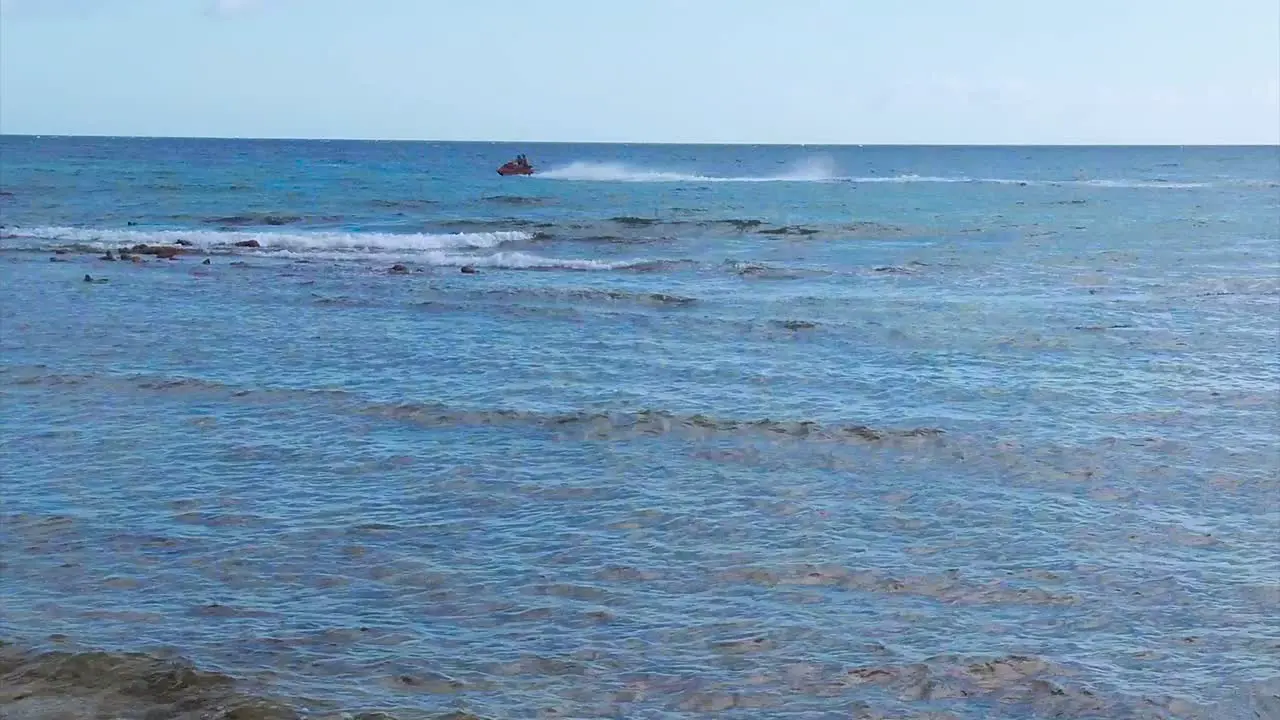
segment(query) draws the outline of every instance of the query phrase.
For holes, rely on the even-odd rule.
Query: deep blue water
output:
[[[27,644],[178,653],[315,713],[380,709],[408,718],[460,708],[484,717],[1007,717],[1267,717],[1280,670],[1280,149],[644,146],[100,139],[1,137],[0,150],[0,456],[3,460],[3,636]],[[103,251],[183,241],[175,260],[104,261]],[[493,169],[523,151],[541,171],[532,178],[500,178]]]

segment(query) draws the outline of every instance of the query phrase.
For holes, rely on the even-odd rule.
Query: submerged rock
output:
[[[103,256],[99,259],[106,261],[116,261],[116,258],[110,250],[107,250]]]
[[[396,274],[404,274],[409,272],[407,267],[402,264],[394,264],[388,271],[389,273]]]
[[[202,265],[211,265],[211,259],[207,258],[203,260]]]
[[[1132,709],[1083,687],[1061,684],[1061,678],[1069,675],[1065,668],[1060,668],[1040,658],[1012,656],[968,663],[959,658],[940,656],[909,665],[868,666],[852,668],[845,672],[844,685],[852,687],[871,685],[890,689],[905,700],[922,701],[955,698],[997,699],[1001,702],[1035,707],[1044,717],[1130,717]]]
[[[195,719],[204,718],[275,720],[292,720],[300,716],[295,710],[270,698],[248,695],[239,691],[232,677],[198,669],[183,660],[162,659],[137,653],[69,652],[27,653],[3,646],[0,650],[0,670],[5,672],[4,717],[134,717]]]
[[[469,265],[465,265],[460,268],[460,272],[466,274],[478,274],[478,270],[473,266]]]
[[[773,648],[775,644],[765,637],[749,637],[715,642],[712,647],[719,652],[735,654],[744,654],[765,651]]]
[[[439,673],[430,672],[420,675],[402,674],[388,679],[387,684],[398,689],[419,692],[438,694],[448,694],[462,691],[466,686],[463,682]]]
[[[648,296],[650,300],[663,304],[680,305],[687,305],[697,302],[695,298],[684,296],[674,295],[663,293],[652,293]]]
[[[655,218],[648,218],[632,216],[619,216],[611,218],[612,222],[623,225],[636,226],[646,226],[655,224],[659,221]]]
[[[239,241],[232,244],[236,247],[249,248],[261,248],[260,242],[254,239],[248,239],[250,240]]]
[[[787,320],[785,321],[780,321],[776,323],[778,326],[788,330],[793,330],[793,331],[816,328],[817,324],[813,322],[800,320]]]
[[[172,259],[182,253],[182,248],[174,246],[151,246],[144,244],[132,246],[131,250],[135,253],[154,256],[161,259]]]
[[[815,229],[801,226],[781,226],[778,227],[763,229],[756,231],[761,234],[772,235],[799,235],[804,236],[816,234],[820,231]]]

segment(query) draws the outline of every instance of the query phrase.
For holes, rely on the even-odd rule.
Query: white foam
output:
[[[341,261],[402,262],[423,266],[456,267],[466,266],[513,269],[614,270],[637,266],[645,262],[636,260],[612,262],[589,259],[547,257],[519,251],[501,251],[488,254],[464,252],[494,248],[507,243],[530,240],[534,235],[519,231],[436,235],[412,234],[317,232],[312,233],[140,230],[107,230],[61,227],[5,228],[4,247],[41,249],[66,245],[75,245],[103,250],[122,248],[137,244],[170,245],[181,238],[199,249],[274,258]],[[236,247],[235,242],[258,240],[259,248]]]
[[[465,253],[436,250],[421,252],[384,252],[372,253],[356,251],[338,251],[325,250],[300,252],[291,250],[282,250],[269,255],[275,258],[291,258],[313,260],[390,262],[394,261],[428,267],[459,267],[468,266],[501,269],[559,269],[589,271],[626,269],[643,265],[649,261],[639,260],[609,262],[589,259],[569,258],[557,258],[516,251],[504,251],[488,254]]]
[[[595,182],[706,183],[793,182],[835,182],[905,184],[922,183],[951,183],[1050,186],[1082,186],[1098,188],[1165,189],[1184,189],[1208,187],[1211,183],[1134,179],[1066,179],[1060,180],[957,176],[935,176],[910,173],[880,176],[836,176],[834,163],[827,157],[814,157],[801,162],[781,174],[765,176],[718,176],[642,168],[620,163],[578,161],[534,175],[546,179]]]
[[[535,177],[550,179],[602,182],[692,182],[708,179],[699,175],[675,173],[634,168],[621,163],[579,162],[571,163],[564,167],[538,173]]]
[[[1110,188],[1158,188],[1181,189],[1209,187],[1209,183],[1179,182],[1152,180],[1105,179],[1098,179],[1094,180],[1080,180],[1067,182],[1062,184],[1083,185],[1095,187]]]
[[[572,259],[554,258],[521,252],[508,251],[495,253],[488,255],[458,254],[439,252],[425,253],[418,261],[430,265],[450,267],[466,266],[518,269],[538,269],[605,270],[625,269],[636,265],[636,261],[609,262],[589,259]]]
[[[578,161],[540,173],[534,176],[549,179],[598,182],[663,182],[667,183],[758,182],[823,182],[835,180],[833,162],[827,157],[813,157],[798,163],[782,174],[765,176],[717,176],[640,168],[621,163]]]
[[[923,176],[915,174],[904,174],[893,176],[872,176],[843,178],[847,181],[857,183],[965,183],[984,181],[962,176],[953,177],[931,176]],[[985,182],[1015,183],[1020,181],[991,179]]]
[[[1265,188],[1269,189],[1280,188],[1280,178],[1274,180],[1253,178],[1255,179],[1243,178],[1224,181],[1224,184],[1233,186]]]
[[[852,183],[959,183],[1046,186],[1083,186],[1099,188],[1135,188],[1182,189],[1208,187],[1209,183],[1180,182],[1153,180],[1119,179],[1079,179],[1057,180],[954,176],[925,176],[914,174],[903,174],[894,176],[872,176],[843,178]]]
[[[60,227],[6,228],[7,233],[18,237],[60,244],[79,244],[106,250],[138,244],[173,244],[180,239],[204,250],[240,250],[235,243],[257,241],[260,252],[287,251],[341,250],[371,252],[421,252],[435,250],[465,248],[493,248],[501,245],[532,240],[533,234],[519,231],[443,234],[412,233],[406,234],[363,232],[254,232],[198,230],[186,231],[162,230],[118,230]]]

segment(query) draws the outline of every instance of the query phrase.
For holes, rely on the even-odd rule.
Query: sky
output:
[[[1033,144],[1280,144],[1280,0],[280,0],[0,0],[0,133],[45,134],[608,142]]]

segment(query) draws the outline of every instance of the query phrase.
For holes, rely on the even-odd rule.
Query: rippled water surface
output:
[[[6,717],[328,717],[380,711],[399,718],[690,718],[1280,718],[1280,151],[1273,148],[831,148],[195,141],[0,137],[0,513],[0,709]],[[499,178],[493,168],[524,151],[541,171],[532,178]]]

